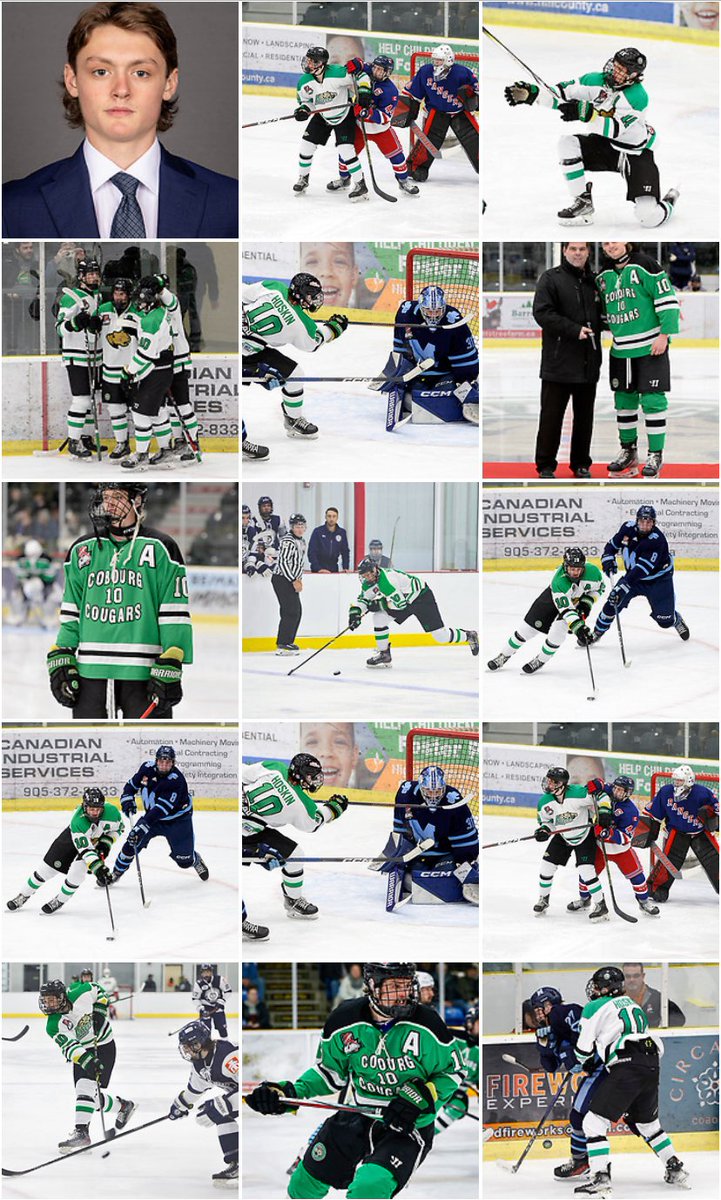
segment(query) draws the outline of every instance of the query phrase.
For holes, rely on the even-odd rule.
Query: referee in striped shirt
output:
[[[303,586],[302,577],[306,552],[306,543],[304,537],[307,522],[301,513],[293,513],[289,520],[289,531],[280,541],[278,557],[272,580],[272,585],[279,603],[280,613],[276,654],[281,655],[297,654],[299,649],[294,640],[301,620],[302,610],[300,595]]]

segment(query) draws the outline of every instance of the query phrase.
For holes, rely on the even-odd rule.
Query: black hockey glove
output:
[[[586,619],[592,610],[594,602],[593,600],[587,597],[583,597],[578,600],[574,606],[576,611],[582,619]]]
[[[303,122],[307,121],[311,114],[311,111],[309,107],[305,105],[301,105],[295,109],[293,115],[296,121]]]
[[[102,318],[97,315],[92,315],[89,320],[87,327],[89,333],[96,335],[100,333],[102,329]]]
[[[348,317],[342,314],[334,313],[325,324],[330,331],[332,335],[333,340],[337,339],[347,329],[349,322]]]
[[[534,831],[534,838],[539,842],[546,842],[551,836],[551,831],[545,826],[541,825]]]
[[[589,626],[584,623],[581,623],[574,632],[579,645],[583,646],[587,646],[591,644],[593,640],[593,632]]]
[[[717,832],[719,829],[719,815],[712,805],[704,805],[698,811],[698,817],[701,821],[705,829],[709,832]]]
[[[472,84],[469,83],[462,86],[457,93],[457,97],[465,111],[472,112],[478,111],[479,105],[479,96]]]
[[[338,819],[347,809],[349,802],[347,797],[341,794],[334,794],[326,804],[326,808],[332,812],[331,820]]]
[[[536,85],[523,81],[519,81],[509,86],[504,89],[504,95],[508,104],[513,107],[523,104],[532,105],[538,97],[539,89]]]
[[[297,1094],[292,1082],[282,1083],[265,1081],[244,1098],[247,1105],[252,1109],[262,1115],[282,1115],[289,1112],[297,1112],[297,1107],[281,1104],[280,1097],[295,1098]]]
[[[622,578],[614,587],[609,594],[608,598],[608,602],[614,609],[621,605],[630,591],[630,587]]]
[[[105,1012],[97,1011],[94,1007],[92,1014],[92,1023],[93,1031],[96,1036],[100,1035],[106,1023],[106,1016]]]
[[[80,679],[74,650],[53,646],[47,656],[47,664],[50,680],[51,693],[58,703],[65,707],[73,708],[77,703],[79,696]]]
[[[357,102],[362,108],[370,110],[372,104],[373,94],[371,89],[366,86],[363,86],[358,88]]]
[[[140,281],[139,288],[150,290],[155,296],[162,290],[165,285],[161,281],[161,276],[154,274],[143,277]]]
[[[420,110],[420,101],[411,97],[401,96],[398,100],[395,110],[391,119],[391,125],[396,128],[408,128],[416,119]]]
[[[121,796],[121,809],[124,816],[134,816],[137,812],[137,806],[135,794]]]
[[[566,122],[579,121],[586,123],[591,121],[594,114],[593,104],[585,100],[572,99],[559,104],[558,109],[561,115],[561,119]]]
[[[149,832],[149,827],[145,820],[141,819],[136,823],[128,833],[127,842],[129,846],[135,848],[139,842]]]
[[[613,554],[604,554],[601,558],[601,564],[604,575],[611,577],[616,574],[618,569],[617,565],[616,556]]]
[[[157,699],[159,707],[177,705],[182,699],[182,652],[175,647],[171,647],[158,656],[150,671],[150,675],[147,684],[148,699]]]
[[[427,1084],[419,1080],[410,1080],[405,1082],[383,1111],[382,1122],[397,1132],[409,1134],[414,1130],[418,1118],[435,1110],[435,1106],[433,1093]]]
[[[659,821],[652,817],[645,815],[641,817],[638,825],[637,830],[633,837],[632,842],[633,847],[644,849],[649,847],[652,843],[656,841],[659,835],[661,826]]]
[[[90,313],[85,310],[82,310],[72,318],[65,322],[65,328],[70,332],[82,331],[89,328],[92,319]]]
[[[580,1066],[581,1071],[590,1076],[598,1068],[598,1060],[595,1054],[593,1054],[582,1062]]]
[[[362,621],[363,613],[360,607],[353,605],[349,608],[348,627],[352,631],[358,628]]]
[[[603,831],[610,829],[613,823],[613,814],[610,808],[605,807],[603,808],[599,808],[597,819],[597,823]]]
[[[75,1064],[83,1070],[97,1076],[100,1072],[101,1066],[93,1049],[88,1049],[72,1060]]]
[[[112,882],[112,872],[103,864],[96,869],[95,874],[96,882],[98,886],[107,888]]]

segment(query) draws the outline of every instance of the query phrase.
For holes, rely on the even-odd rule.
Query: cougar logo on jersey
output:
[[[92,560],[90,551],[88,547],[82,544],[79,548],[77,556],[77,564],[80,569],[85,568],[89,566]]]
[[[341,1039],[343,1046],[344,1053],[348,1054],[355,1053],[360,1050],[361,1046],[360,1043],[356,1037],[352,1032],[348,1031],[341,1035]]]
[[[127,348],[131,343],[131,337],[125,330],[121,329],[107,335],[107,339],[106,339],[109,345],[116,349]]]

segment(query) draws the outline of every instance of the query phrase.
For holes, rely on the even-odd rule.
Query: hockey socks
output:
[[[79,396],[74,396],[67,416],[68,439],[76,441],[80,440],[86,430],[91,402],[90,394]],[[90,430],[94,430],[94,425],[90,421]]]
[[[301,1162],[295,1170],[288,1183],[287,1194],[294,1200],[319,1200],[327,1195],[330,1189],[330,1185],[320,1181],[310,1174]]]
[[[665,393],[644,393],[616,391],[614,395],[614,404],[621,447],[636,445],[638,433],[638,407],[643,411],[649,452],[661,452],[665,449],[666,427],[666,414],[668,407],[668,399]]]

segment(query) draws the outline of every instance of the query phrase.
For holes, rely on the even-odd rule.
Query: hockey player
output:
[[[410,180],[401,143],[391,121],[398,103],[398,89],[391,77],[395,67],[394,58],[379,53],[370,64],[359,58],[354,58],[346,63],[346,69],[350,75],[366,76],[370,81],[371,101],[365,105],[355,103],[353,109],[357,124],[354,145],[356,154],[360,155],[365,146],[364,131],[369,143],[376,145],[392,166],[400,190],[403,195],[414,196],[419,195],[419,188]],[[339,178],[328,183],[327,191],[342,191],[350,186],[351,176],[343,156],[339,153]]]
[[[640,847],[648,847],[658,839],[662,823],[666,824],[666,835],[663,846],[664,853],[675,867],[681,870],[690,849],[694,853],[715,892],[719,892],[719,848],[717,835],[719,827],[719,810],[718,797],[705,785],[697,783],[694,772],[688,764],[681,764],[672,770],[671,783],[662,786],[644,810],[634,844]],[[667,901],[674,878],[659,859],[649,875],[649,890],[653,899],[663,903]]]
[[[154,759],[146,760],[124,785],[121,797],[121,809],[127,818],[137,814],[136,794],[140,791],[144,808],[143,814],[132,827],[115,861],[112,878],[113,884],[121,878],[133,861],[154,837],[164,837],[168,844],[171,859],[182,869],[193,868],[203,882],[208,880],[209,872],[205,862],[195,848],[193,821],[193,802],[184,776],[177,766],[174,746],[165,744],[158,747]]]
[[[610,799],[611,809],[601,811],[594,830],[597,841],[603,843],[609,863],[613,862],[631,885],[640,909],[648,917],[659,917],[659,909],[649,898],[647,881],[639,858],[634,848],[637,843],[634,836],[639,818],[638,808],[631,798],[634,788],[634,780],[621,774],[611,784],[596,778],[589,781],[586,786],[588,793],[598,799],[602,794]],[[579,876],[579,900],[570,902],[567,907],[569,911],[580,911],[589,907],[591,899],[585,882]],[[600,843],[596,852],[595,867],[599,876],[604,869],[605,862]]]
[[[468,67],[455,61],[455,55],[450,45],[443,43],[433,50],[430,62],[423,63],[404,89],[393,122],[396,127],[408,128],[416,119],[423,102],[427,111],[422,131],[433,145],[440,151],[450,126],[474,171],[478,174],[479,148],[479,128],[476,115],[479,106],[477,77]],[[433,157],[418,138],[407,160],[411,178],[419,183],[427,180]]]
[[[543,916],[549,908],[551,887],[558,866],[565,866],[573,853],[579,874],[595,904],[589,915],[591,922],[608,920],[608,911],[595,867],[596,852],[594,799],[583,786],[571,784],[568,769],[558,766],[550,767],[542,783],[544,795],[539,799],[537,809],[537,827],[534,834],[536,841],[549,843],[542,857],[539,881],[540,895],[533,909],[536,916]],[[604,794],[598,801],[599,823],[607,821],[611,808],[610,802]]]
[[[368,550],[367,557],[376,563],[379,567],[386,568],[392,565],[390,558],[383,553],[383,543],[378,539],[371,539],[368,545]]]
[[[58,300],[55,326],[61,345],[62,359],[67,371],[72,398],[67,418],[68,452],[76,458],[90,458],[95,449],[91,394],[97,365],[96,356],[97,339],[103,325],[97,311],[101,296],[100,288],[101,276],[99,263],[94,259],[81,259],[77,264],[77,278],[73,285],[63,287]]]
[[[220,1038],[227,1038],[228,1034],[225,1006],[232,990],[226,978],[218,973],[212,964],[204,963],[200,967],[191,998],[199,1012],[199,1020],[206,1026],[209,1036],[215,1026]]]
[[[392,666],[389,619],[399,625],[414,616],[426,633],[430,633],[438,644],[467,644],[474,657],[478,655],[479,647],[477,630],[445,626],[432,590],[419,576],[389,568],[383,568],[370,558],[364,558],[358,566],[358,572],[361,582],[361,592],[349,609],[348,626],[352,632],[360,626],[365,615],[372,612],[377,652],[366,661],[367,666],[373,668],[388,668]]]
[[[479,1040],[479,1005],[474,1003],[466,1012],[464,1022],[464,1034],[460,1034],[454,1029],[456,1047],[463,1061],[463,1076],[461,1085],[437,1112],[434,1127],[434,1131],[436,1136],[467,1114],[469,1109],[469,1085],[478,1093],[480,1069]]]
[[[242,933],[244,942],[251,942],[268,941],[270,937],[270,929],[262,925],[255,924],[249,920],[246,906],[244,900],[242,903]]]
[[[63,1155],[91,1145],[89,1128],[95,1110],[103,1113],[103,1126],[106,1136],[119,1132],[127,1125],[137,1105],[107,1091],[115,1064],[116,1048],[112,1029],[107,1017],[108,1000],[102,988],[93,982],[65,983],[58,979],[42,984],[39,993],[39,1008],[47,1018],[46,1033],[57,1046],[68,1063],[72,1063],[75,1089],[75,1123],[73,1132],[57,1146]],[[107,1121],[112,1114],[114,1118],[113,1133],[108,1128]]]
[[[254,522],[257,531],[273,532],[276,549],[287,532],[286,527],[280,515],[274,512],[274,503],[270,496],[265,495],[258,498],[258,518]]]
[[[316,1063],[295,1080],[265,1081],[244,1098],[249,1107],[264,1115],[282,1115],[294,1112],[293,1105],[281,1101],[331,1095],[350,1081],[359,1111],[334,1113],[314,1133],[288,1184],[289,1197],[323,1197],[333,1187],[352,1197],[393,1197],[403,1189],[432,1148],[435,1116],[460,1085],[464,1065],[453,1035],[435,1010],[419,1004],[414,963],[364,963],[365,997],[341,1003],[326,1021],[319,1044]],[[377,1110],[377,1116],[359,1106]]]
[[[212,1175],[212,1184],[217,1187],[237,1190],[239,1142],[238,1125],[238,1079],[240,1064],[237,1044],[222,1037],[216,1040],[212,1040],[205,1024],[201,1021],[191,1021],[180,1030],[178,1036],[180,1054],[191,1066],[188,1082],[172,1103],[168,1115],[172,1121],[187,1116],[206,1092],[214,1090],[216,1095],[200,1104],[195,1119],[199,1124],[210,1128],[215,1127],[224,1161],[227,1165],[224,1169]]]
[[[404,409],[412,414],[413,420],[446,423],[464,420],[475,425],[479,423],[478,348],[465,316],[456,308],[447,304],[442,287],[430,284],[421,291],[418,299],[403,301],[396,312],[392,353],[384,370],[386,381],[379,389],[389,397],[387,429],[391,430],[398,421]],[[404,383],[399,378],[429,359],[433,362],[415,378]]]
[[[12,565],[18,586],[9,592],[9,624],[39,624],[43,626],[53,624],[56,618],[59,591],[57,583],[57,570],[49,555],[45,553],[40,542],[33,538],[25,542],[22,553]]]
[[[252,516],[252,512],[249,505],[243,503],[242,508],[242,555],[244,564],[254,539],[259,530],[259,528]]]
[[[187,578],[181,552],[172,538],[152,528],[142,528],[147,487],[122,482],[98,484],[88,510],[95,534],[82,536],[69,547],[65,562],[65,584],[58,637],[46,657],[52,694],[59,704],[73,710],[73,719],[107,718],[117,705],[126,719],[141,717],[151,702],[157,702],[153,719],[171,719],[173,707],[182,700],[182,667],[193,662],[192,624],[188,607]]]
[[[242,302],[248,333],[243,333],[243,378],[256,380],[267,390],[282,388],[281,410],[287,437],[316,439],[319,427],[307,421],[301,412],[304,399],[303,370],[294,359],[281,352],[277,347],[289,345],[304,352],[311,353],[340,337],[348,325],[348,317],[334,313],[327,322],[317,323],[309,314],[317,312],[324,303],[322,287],[315,276],[302,272],[293,276],[288,285],[272,280],[243,286]]]
[[[623,1117],[633,1132],[644,1140],[665,1166],[664,1183],[688,1189],[688,1174],[676,1156],[670,1139],[658,1120],[659,1090],[659,1061],[664,1052],[663,1040],[649,1031],[646,1014],[625,992],[623,971],[614,966],[604,966],[596,971],[588,982],[586,992],[589,1002],[583,1008],[575,1051],[577,1060],[585,1074],[594,1069],[599,1058],[604,1065],[601,1080],[595,1088],[583,1122],[592,1177],[588,1183],[575,1188],[575,1194],[606,1196],[612,1195],[609,1132],[610,1125]]]
[[[100,341],[102,356],[102,389],[103,399],[107,405],[116,444],[109,456],[111,460],[119,460],[130,455],[129,405],[132,398],[128,391],[128,368],[137,346],[138,320],[140,315],[131,308],[131,300],[135,287],[134,282],[127,277],[118,277],[113,281],[111,300],[100,304],[97,314],[102,323]]]
[[[52,842],[40,864],[36,866],[17,896],[7,902],[7,909],[17,912],[44,883],[58,876],[64,877],[58,894],[43,905],[41,911],[46,914],[55,913],[74,895],[88,874],[94,875],[99,886],[108,887],[112,877],[105,861],[112,846],[125,829],[119,808],[107,802],[101,789],[92,787],[84,790],[81,804],[74,811],[70,822]]]
[[[605,583],[598,567],[587,561],[585,554],[577,547],[568,547],[564,552],[562,563],[556,571],[549,586],[536,599],[526,614],[522,625],[512,634],[499,654],[487,663],[490,670],[499,670],[530,639],[540,633],[546,634],[540,653],[521,668],[525,674],[535,673],[556,654],[569,632],[575,636],[580,647],[590,645],[594,635],[586,622],[595,603],[605,591]]]
[[[648,443],[648,458],[641,472],[644,477],[656,477],[660,473],[666,436],[667,395],[671,386],[670,365],[668,349],[670,336],[679,333],[680,313],[679,303],[667,274],[656,260],[646,253],[634,250],[629,243],[603,242],[602,246],[610,265],[598,274],[596,281],[602,299],[604,315],[614,340],[609,357],[609,375],[621,446],[619,457],[608,464],[609,475],[637,476],[638,406],[644,414]]]
[[[619,172],[626,181],[626,199],[633,202],[636,219],[646,228],[659,226],[671,217],[679,192],[671,188],[661,200],[659,172],[653,154],[656,132],[645,116],[649,100],[641,81],[647,65],[646,56],[636,48],[626,47],[616,52],[601,71],[590,72],[547,89],[522,80],[504,89],[506,100],[512,106],[538,104],[558,111],[564,122],[596,122],[597,132],[589,134],[563,134],[558,143],[559,161],[572,198],[572,204],[557,213],[561,225],[585,225],[593,222],[592,184],[586,182],[586,171]]]
[[[357,131],[355,109],[369,110],[372,102],[372,84],[362,65],[351,74],[344,64],[329,64],[329,51],[324,47],[315,46],[308,49],[302,61],[302,73],[297,86],[297,107],[293,115],[298,122],[308,122],[301,143],[299,159],[299,177],[292,190],[299,196],[307,190],[313,157],[318,146],[325,145],[333,130],[340,160],[344,163],[353,185],[347,196],[352,203],[368,199],[368,191],[361,164],[355,145]]]
[[[172,436],[170,450],[175,459],[185,465],[198,461],[196,453],[192,448],[191,442],[200,450],[199,425],[193,401],[190,394],[190,370],[192,363],[189,343],[185,330],[178,296],[170,289],[168,275],[162,274],[154,276],[161,304],[165,307],[171,330],[173,359],[173,373],[165,408],[170,422]],[[160,460],[154,455],[153,462]]]
[[[289,918],[316,919],[320,910],[302,895],[304,876],[303,866],[293,862],[293,857],[300,848],[294,840],[279,831],[280,826],[291,825],[305,832],[313,833],[341,816],[347,809],[348,797],[335,793],[327,802],[317,803],[311,798],[324,784],[322,765],[315,756],[299,752],[286,764],[272,759],[242,766],[243,837],[243,858],[256,858],[266,870],[281,868],[281,887],[285,912]]]
[[[272,578],[278,558],[278,550],[275,544],[275,537],[271,530],[256,533],[248,552],[244,567],[244,573],[248,578],[256,575],[268,580]]]
[[[651,609],[651,617],[661,629],[673,627],[684,642],[690,638],[689,628],[675,607],[674,561],[665,536],[656,523],[656,510],[651,504],[643,504],[637,510],[635,517],[625,522],[605,545],[601,559],[603,573],[611,579],[617,572],[617,556],[621,554],[626,571],[609,593],[597,618],[593,632],[593,641],[597,642],[609,629],[617,614],[623,611],[636,597],[645,596]]]
[[[145,276],[133,292],[133,307],[137,314],[137,347],[123,375],[133,414],[136,448],[134,453],[121,459],[121,467],[130,470],[144,469],[162,462],[170,456],[171,428],[165,405],[165,397],[173,382],[173,329],[168,308],[163,303],[159,294],[161,287],[156,276]],[[148,449],[154,433],[159,449],[151,459]]]

